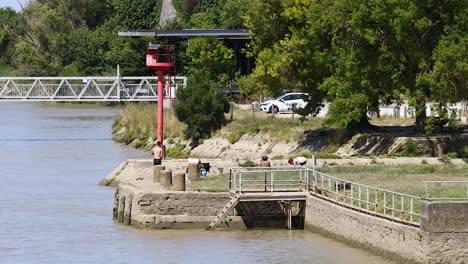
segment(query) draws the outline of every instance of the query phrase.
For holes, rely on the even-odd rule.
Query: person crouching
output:
[[[288,164],[295,166],[304,166],[307,162],[307,158],[303,157],[297,157],[293,159],[290,159],[288,160]]]

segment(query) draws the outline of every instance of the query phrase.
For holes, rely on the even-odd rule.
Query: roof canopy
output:
[[[118,33],[119,36],[128,36],[151,37],[183,37],[187,38],[194,37],[213,37],[223,39],[250,39],[250,32],[242,29],[209,29],[205,30],[197,29],[186,29],[184,30],[119,30]]]

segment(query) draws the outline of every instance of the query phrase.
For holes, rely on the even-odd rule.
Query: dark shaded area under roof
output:
[[[222,39],[250,39],[250,32],[242,29],[208,29],[204,30],[200,29],[187,29],[183,30],[119,30],[118,33],[119,36],[154,37],[184,37],[188,38],[193,37],[214,37]]]

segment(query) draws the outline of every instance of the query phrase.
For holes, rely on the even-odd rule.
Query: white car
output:
[[[261,111],[268,113],[275,113],[287,111],[291,111],[295,107],[296,109],[303,108],[308,104],[304,99],[308,97],[308,93],[286,93],[272,100],[268,100],[262,103],[261,103],[259,107]]]

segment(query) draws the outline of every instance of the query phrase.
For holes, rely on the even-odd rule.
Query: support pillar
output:
[[[158,108],[158,116],[157,133],[158,131],[157,140],[162,143],[161,144],[161,148],[163,149],[163,157],[165,157],[163,139],[164,139],[163,134],[163,112],[164,96],[163,92],[164,82],[164,71],[159,69],[158,74],[158,104],[157,102]]]

